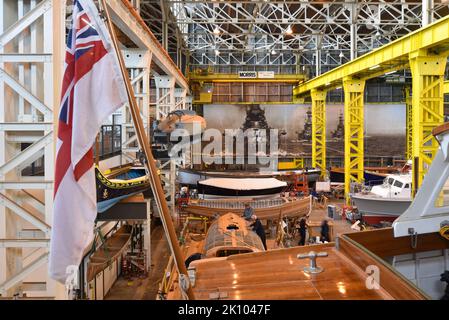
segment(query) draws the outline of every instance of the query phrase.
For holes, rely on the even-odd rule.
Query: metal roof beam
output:
[[[133,41],[137,45],[142,49],[149,49],[152,53],[152,61],[168,75],[173,76],[179,86],[188,90],[189,88],[187,80],[157,39],[139,15],[127,0],[121,0],[119,1],[108,1],[108,6],[110,9],[112,19],[115,25]]]
[[[298,96],[308,94],[313,89],[326,89],[341,84],[343,79],[350,76],[365,79],[373,78],[390,71],[404,69],[408,64],[410,54],[419,50],[431,50],[438,54],[449,52],[449,16],[431,24],[368,53],[360,57],[323,74],[300,85],[294,89],[294,95]]]

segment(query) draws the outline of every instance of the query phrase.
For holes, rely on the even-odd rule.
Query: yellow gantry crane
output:
[[[390,72],[405,69],[410,69],[412,74],[412,96],[407,103],[407,156],[413,160],[413,189],[417,190],[436,152],[438,143],[431,134],[433,128],[443,123],[443,93],[444,74],[447,58],[449,54],[449,16],[435,22],[319,76],[303,83],[294,88],[294,99],[300,99],[310,94],[312,100],[312,117],[315,129],[312,138],[313,151],[312,155],[314,166],[325,168],[326,158],[324,129],[326,125],[325,116],[325,96],[328,91],[342,86],[344,91],[345,133],[345,192],[348,202],[351,182],[363,183],[364,159],[364,99],[364,89],[366,80],[380,76]]]
[[[323,177],[326,172],[326,112],[325,107],[326,95],[326,91],[317,89],[311,89],[312,107],[312,166],[316,168],[321,170],[321,176]]]

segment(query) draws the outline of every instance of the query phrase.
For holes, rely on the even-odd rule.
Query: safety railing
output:
[[[231,209],[245,209],[245,204],[249,204],[253,209],[268,208],[280,206],[284,204],[285,200],[281,198],[277,198],[275,199],[253,200],[233,200],[235,199],[229,200],[197,200],[195,203],[196,205],[210,208]]]
[[[93,147],[95,158],[98,154],[99,159],[102,160],[121,154],[122,146],[122,129],[121,125],[102,125],[99,134],[98,139],[98,143]]]

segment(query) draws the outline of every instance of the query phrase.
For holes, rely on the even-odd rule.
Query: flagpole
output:
[[[166,234],[171,251],[178,270],[178,275],[183,275],[188,279],[187,271],[183,257],[168,206],[165,197],[160,178],[154,160],[149,142],[145,134],[144,125],[140,116],[140,112],[136,102],[132,85],[125,67],[124,60],[118,45],[116,34],[112,22],[107,5],[105,0],[99,0],[104,12],[111,37],[119,62],[122,75],[125,83],[130,109],[139,143],[145,155],[147,160],[146,164],[150,174],[150,184],[159,210],[161,214],[161,218],[166,230]],[[190,300],[196,299],[189,281],[188,286],[186,291],[187,295]]]

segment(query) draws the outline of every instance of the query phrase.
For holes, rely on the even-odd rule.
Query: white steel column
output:
[[[433,22],[433,13],[434,1],[432,0],[422,0],[422,26],[425,26]]]
[[[351,6],[351,13],[350,20],[351,18],[350,31],[350,60],[357,58],[357,19],[358,15],[357,10],[357,5],[358,4],[354,3]]]
[[[0,247],[0,283],[4,283],[7,279],[7,274],[6,249]],[[4,81],[2,76],[0,76],[0,123],[5,123],[5,90]],[[5,240],[6,236],[6,210],[5,206],[0,205],[0,238]],[[4,164],[6,160],[5,154],[6,140],[5,130],[0,130],[0,164]],[[0,12],[3,14],[0,14],[0,35],[2,35],[4,30],[4,15],[4,0],[0,0]],[[2,57],[4,53],[3,45],[0,43],[0,57]],[[0,69],[4,70],[4,63],[0,59]],[[6,179],[0,174],[0,182]]]
[[[192,110],[193,101],[193,97],[191,96],[186,96],[185,103],[186,109],[188,110]]]
[[[150,114],[149,106],[150,102],[150,72],[152,56],[150,50],[132,49],[123,50],[123,54],[126,66],[130,73],[130,76],[136,98],[146,130],[147,134],[149,134],[149,128],[148,126]],[[131,147],[132,143],[137,146],[137,138],[131,119],[129,108],[126,104],[122,109],[122,152],[130,158],[135,158],[135,154],[138,150],[138,147]]]
[[[175,78],[171,76],[155,76],[156,96],[156,120],[160,120],[164,118],[171,112],[175,109]]]
[[[15,246],[1,246],[0,251],[0,289],[5,296],[26,292],[29,297],[38,296],[59,297],[60,287],[47,277],[46,257],[48,253],[48,246],[33,248],[32,242],[48,242],[51,228],[53,204],[54,142],[54,114],[58,114],[59,90],[63,63],[65,10],[63,1],[51,0],[20,0],[16,1],[0,0],[0,186],[0,238],[4,241],[15,240]],[[40,161],[44,171],[35,176],[25,175],[21,170],[35,160]],[[25,285],[26,282],[41,282],[45,284],[38,289],[28,289],[34,287]],[[35,238],[27,240],[25,230],[32,230]],[[32,143],[22,151],[22,143]]]
[[[175,110],[182,110],[187,109],[186,106],[186,102],[187,90],[183,88],[175,88],[174,94],[175,98]]]
[[[168,114],[176,109],[175,86],[175,81],[174,77],[168,76],[155,76],[156,96],[156,120],[163,120]],[[170,199],[169,204],[174,215],[175,207],[175,200],[176,166],[176,159],[172,159],[167,161],[161,161],[159,168],[161,171],[161,178],[164,183],[165,196]]]

